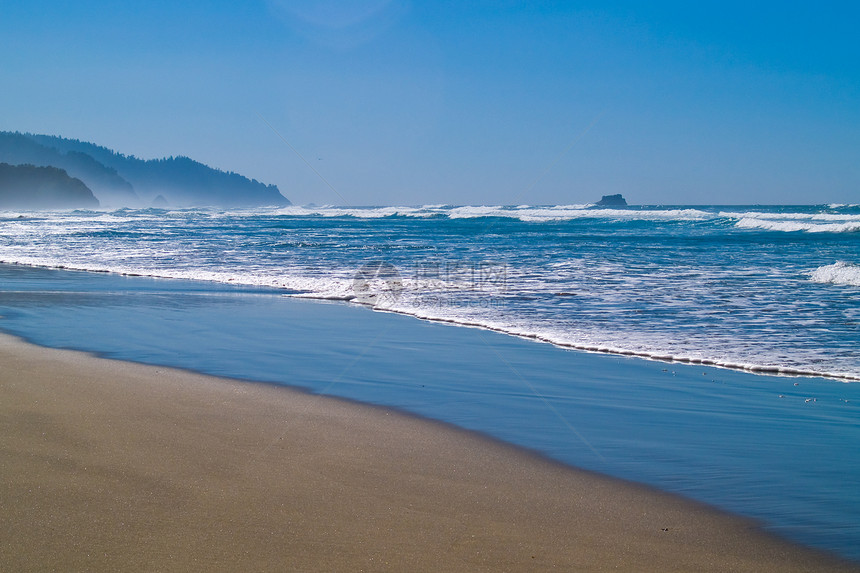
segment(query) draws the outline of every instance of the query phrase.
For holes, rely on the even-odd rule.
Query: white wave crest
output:
[[[840,285],[856,286],[860,287],[860,265],[856,265],[842,261],[833,264],[824,266],[818,268],[810,274],[810,278],[813,282],[824,283],[830,283]]]
[[[361,219],[370,219],[396,216],[417,218],[446,217],[450,219],[471,219],[489,217],[516,219],[526,222],[547,222],[585,219],[668,221],[673,220],[692,221],[707,220],[716,217],[713,213],[698,209],[602,209],[594,208],[587,204],[568,205],[542,206],[519,205],[515,206],[485,205],[460,206],[442,205],[369,207],[307,206],[291,206],[274,209],[234,210],[220,213],[221,216],[248,216],[267,215],[305,217],[309,216],[324,217],[351,217]]]
[[[456,207],[440,212],[452,219],[458,219],[488,217],[494,217],[518,219],[525,222],[540,222],[563,221],[578,219],[641,220],[655,221],[674,220],[680,220],[687,221],[712,219],[714,215],[705,211],[694,209],[651,209],[647,210],[629,209],[600,209],[590,208],[586,205],[538,206],[533,207],[521,205],[514,208],[499,206],[470,206]]]
[[[747,218],[752,219],[775,220],[800,221],[842,222],[860,222],[860,215],[854,214],[822,213],[789,213],[750,211],[746,212],[719,212],[718,217],[741,219]]]
[[[777,219],[761,217],[745,217],[739,219],[735,224],[736,228],[751,229],[758,229],[787,232],[824,232],[837,233],[860,232],[860,220],[855,216],[850,220],[843,222],[818,222],[798,218],[788,219]]]

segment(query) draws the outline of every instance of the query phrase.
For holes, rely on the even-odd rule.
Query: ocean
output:
[[[188,209],[0,213],[0,328],[42,344],[92,351],[113,357],[194,369],[210,373],[303,387],[311,391],[395,407],[488,434],[570,464],[653,485],[757,519],[781,535],[860,560],[860,234],[860,205],[600,208],[589,206],[429,206],[413,207],[293,207],[244,210]]]

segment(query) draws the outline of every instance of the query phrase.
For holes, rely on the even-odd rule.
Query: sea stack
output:
[[[626,201],[621,194],[616,194],[614,195],[604,195],[601,200],[596,203],[596,205],[601,206],[628,206]]]

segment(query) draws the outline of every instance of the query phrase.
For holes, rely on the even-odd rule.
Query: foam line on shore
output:
[[[41,260],[27,261],[6,261],[0,260],[0,264],[55,270],[108,274],[120,276],[190,281],[236,286],[269,288],[294,298],[349,302],[379,311],[411,316],[423,320],[491,331],[529,340],[551,344],[560,348],[595,353],[632,357],[661,362],[708,366],[765,375],[797,377],[817,377],[846,382],[860,382],[860,377],[852,372],[834,371],[732,360],[645,350],[608,344],[587,344],[570,340],[567,333],[543,329],[522,328],[487,318],[472,320],[464,317],[442,316],[435,314],[432,308],[380,305],[374,299],[364,300],[353,293],[353,279],[345,278],[324,279],[307,277],[287,279],[237,277],[229,274],[206,272],[169,272],[155,273],[138,269],[124,270],[82,266],[48,264]],[[839,262],[834,265],[819,268],[811,274],[811,281],[857,285],[857,266]]]

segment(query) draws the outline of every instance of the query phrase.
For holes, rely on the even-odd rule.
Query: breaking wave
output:
[[[809,275],[813,282],[841,285],[856,286],[860,287],[860,265],[856,265],[842,261],[833,264],[819,267]]]

